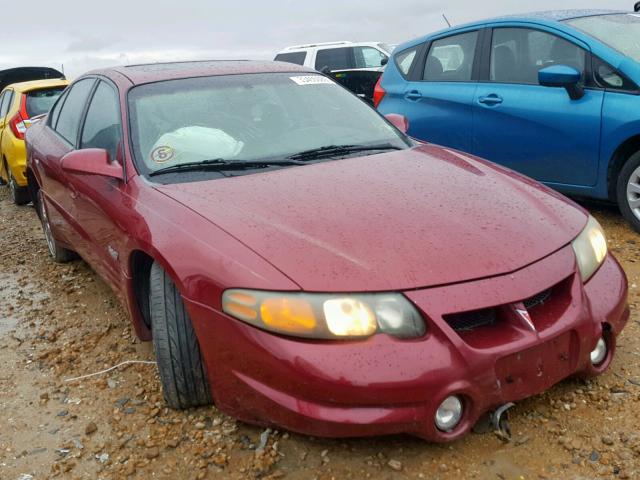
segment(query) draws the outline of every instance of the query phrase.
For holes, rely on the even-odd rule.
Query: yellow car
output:
[[[56,79],[54,80],[38,80],[12,84],[6,87],[0,95],[0,184],[9,184],[13,200],[16,204],[21,205],[28,203],[30,199],[27,187],[26,168],[26,153],[24,137],[26,130],[31,124],[33,118],[39,115],[46,114],[69,83],[67,80]]]

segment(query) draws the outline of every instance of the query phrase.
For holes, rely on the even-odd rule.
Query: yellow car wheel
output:
[[[20,187],[17,183],[10,169],[7,169],[9,184],[11,195],[13,200],[16,205],[25,205],[30,202],[29,193],[27,187]]]

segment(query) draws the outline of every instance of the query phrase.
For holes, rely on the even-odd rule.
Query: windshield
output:
[[[384,43],[378,43],[378,46],[383,50],[389,54],[391,54],[394,50],[396,46],[397,45],[393,45]]]
[[[26,94],[26,109],[28,117],[33,117],[41,114],[48,113],[55,102],[64,90],[65,87],[55,87],[57,88],[46,89],[42,89],[30,92]]]
[[[387,144],[397,148],[407,148],[411,141],[388,124],[381,116],[359,99],[322,75],[293,73],[270,73],[220,76],[174,80],[144,85],[134,88],[129,95],[131,122],[132,144],[138,169],[145,175],[172,166],[215,159],[249,162],[268,159],[282,159],[311,150],[329,146],[356,145],[361,146]],[[349,152],[358,155],[368,155],[381,152],[365,151]]]
[[[636,61],[640,63],[640,14],[612,14],[577,18],[566,21],[566,23],[597,39]]]

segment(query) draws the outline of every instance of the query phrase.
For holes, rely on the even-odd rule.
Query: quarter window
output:
[[[0,97],[0,118],[3,118],[6,114],[8,109],[9,91],[4,91]]]
[[[477,42],[478,32],[469,32],[434,41],[431,47],[425,65],[423,80],[430,81],[453,82],[463,82],[471,80]]]
[[[8,113],[11,107],[12,102],[14,95],[14,94],[13,90],[7,90],[3,96],[1,105],[0,106],[0,118],[4,118]]]
[[[395,61],[398,68],[405,78],[409,73],[412,65],[416,57],[417,53],[419,47],[414,47],[395,55]]]
[[[574,68],[585,75],[586,51],[578,46],[564,39],[542,31],[519,28],[500,28],[493,31],[491,51],[490,76],[490,81],[501,83],[538,84],[538,72],[543,68],[554,65],[566,65]]]
[[[90,92],[94,84],[94,79],[82,79],[72,86],[61,109],[55,126],[55,130],[72,145],[76,145],[79,127],[83,111],[87,101]]]
[[[299,52],[284,53],[276,55],[274,61],[278,61],[290,63],[300,65],[304,65],[306,57],[306,52],[303,51]]]
[[[83,129],[80,148],[100,148],[108,151],[112,160],[115,160],[117,156],[117,150],[121,140],[121,131],[120,112],[118,104],[118,98],[114,89],[101,80],[95,92],[88,109]]]

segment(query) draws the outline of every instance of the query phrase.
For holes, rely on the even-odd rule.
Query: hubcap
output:
[[[45,237],[48,247],[50,254],[55,257],[55,242],[53,238],[47,214],[43,196],[39,193],[39,207],[41,216],[41,220]]]
[[[627,188],[627,200],[630,208],[633,214],[640,220],[640,166],[631,174]]]
[[[15,200],[17,193],[17,186],[14,178],[10,170],[8,170],[8,174],[9,184],[12,196]]]

